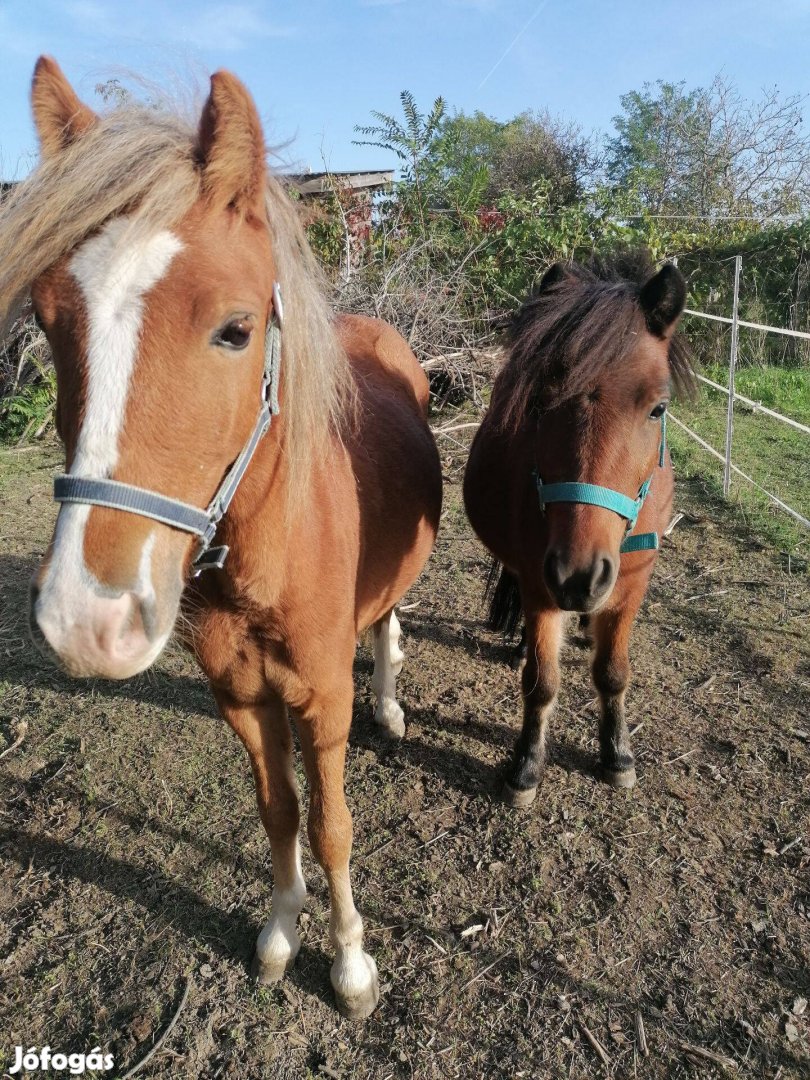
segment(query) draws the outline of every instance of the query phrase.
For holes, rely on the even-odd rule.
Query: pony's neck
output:
[[[284,563],[283,554],[290,516],[290,475],[287,461],[284,413],[274,417],[269,432],[261,442],[220,526],[221,542],[229,546],[229,554],[223,571],[237,593],[241,591],[240,582],[254,580],[258,571],[266,579],[271,591]]]

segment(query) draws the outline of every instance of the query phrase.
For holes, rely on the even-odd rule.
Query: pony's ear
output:
[[[219,71],[212,76],[210,93],[202,112],[199,130],[199,147],[206,193],[214,203],[224,206],[232,206],[242,212],[258,209],[263,201],[266,173],[264,137],[259,117],[251,95],[241,81],[228,71]]]
[[[536,292],[542,293],[553,287],[558,285],[569,279],[569,275],[563,263],[559,262],[554,262],[545,273],[538,286]]]
[[[672,333],[685,305],[687,293],[685,279],[678,269],[672,263],[667,263],[642,286],[639,296],[639,302],[645,317],[646,324],[651,333],[661,338],[668,338]]]
[[[79,138],[97,122],[97,116],[89,107],[80,101],[55,60],[47,56],[41,56],[36,63],[32,83],[31,97],[34,120],[39,139],[42,156],[48,158],[55,156],[75,140]]]

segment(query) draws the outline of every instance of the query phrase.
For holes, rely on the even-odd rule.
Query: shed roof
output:
[[[294,183],[302,195],[312,195],[327,194],[332,191],[332,181],[337,181],[339,185],[349,187],[354,190],[380,190],[394,182],[394,170],[371,171],[365,170],[355,170],[357,171],[330,172],[285,173],[283,178]]]

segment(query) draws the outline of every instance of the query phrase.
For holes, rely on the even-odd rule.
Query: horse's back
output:
[[[343,314],[336,321],[337,332],[351,363],[363,383],[371,382],[378,393],[388,391],[411,403],[421,416],[426,417],[429,397],[429,385],[424,372],[406,341],[391,325],[381,320],[365,316]]]
[[[358,625],[363,628],[383,615],[403,594],[421,570],[433,546],[441,510],[442,480],[438,451],[427,421],[429,390],[425,375],[408,344],[391,326],[377,319],[345,314],[337,319],[337,329],[355,374],[359,400],[359,413],[354,432],[346,439],[360,505],[361,541],[357,590]]]

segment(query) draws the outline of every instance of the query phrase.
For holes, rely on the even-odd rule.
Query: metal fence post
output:
[[[733,430],[733,415],[735,392],[735,374],[737,361],[739,320],[739,291],[742,261],[742,257],[738,254],[735,258],[735,266],[731,342],[729,366],[729,390],[726,425],[723,489],[724,497],[729,495],[731,479],[731,457]]]

